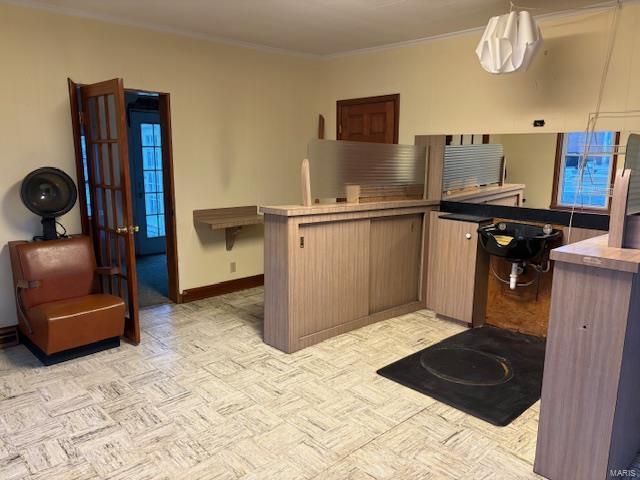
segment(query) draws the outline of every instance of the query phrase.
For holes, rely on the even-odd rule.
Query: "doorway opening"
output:
[[[134,238],[138,287],[138,302],[141,308],[170,302],[168,291],[168,277],[166,235],[164,174],[162,150],[163,136],[160,113],[159,94],[135,91],[126,91],[125,98],[127,120],[133,220],[138,229]]]

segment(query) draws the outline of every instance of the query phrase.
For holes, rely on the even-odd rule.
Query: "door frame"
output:
[[[162,136],[163,178],[165,214],[166,251],[168,279],[168,298],[175,303],[182,303],[182,298],[179,288],[179,281],[175,201],[174,172],[172,143],[170,93],[131,88],[125,88],[125,92],[138,92],[158,94],[160,121]],[[84,186],[84,171],[80,140],[81,134],[80,125],[78,93],[73,86],[82,87],[82,83],[75,83],[68,77],[69,93],[71,106],[72,128],[76,161],[76,171],[80,203],[82,234],[92,236],[91,223],[88,219],[87,202]]]
[[[83,234],[93,238],[91,223],[89,219],[85,186],[84,163],[82,155],[81,138],[81,115],[79,98],[77,89],[83,84],[77,84],[69,78],[67,78],[71,112],[71,119],[76,169],[77,187],[81,221],[81,230]]]
[[[376,103],[384,103],[390,101],[394,101],[394,115],[395,119],[393,137],[393,143],[396,144],[399,142],[399,118],[400,94],[389,94],[387,95],[373,96],[353,99],[339,100],[336,103],[336,139],[340,141],[340,127],[342,111],[342,107],[349,106]]]
[[[166,251],[168,278],[168,297],[175,303],[182,303],[179,287],[178,258],[175,201],[174,169],[172,149],[170,94],[163,92],[157,92],[159,95],[159,107],[162,138],[163,172],[163,180],[165,212],[165,229]]]

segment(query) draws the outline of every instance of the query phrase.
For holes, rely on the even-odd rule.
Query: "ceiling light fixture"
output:
[[[483,68],[490,73],[495,74],[511,73],[520,70],[526,70],[531,62],[542,41],[542,37],[539,27],[529,12],[525,11],[517,12],[513,10],[507,14],[491,18],[476,49],[476,53]]]

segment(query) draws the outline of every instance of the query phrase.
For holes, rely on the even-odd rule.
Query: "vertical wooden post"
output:
[[[302,163],[301,170],[302,201],[303,206],[310,206],[312,205],[310,185],[310,180],[309,163],[308,159],[304,159]]]
[[[443,173],[444,167],[444,153],[446,138],[444,135],[420,135],[415,137],[414,145],[425,145],[427,150],[426,154],[425,183],[425,189],[424,198],[431,200],[440,200],[442,196]]]
[[[608,245],[610,247],[622,248],[624,240],[627,216],[626,216],[629,182],[632,170],[626,169],[623,171],[617,171],[611,203],[609,232]]]

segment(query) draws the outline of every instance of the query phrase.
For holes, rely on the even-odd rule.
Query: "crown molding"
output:
[[[431,36],[410,40],[342,52],[327,54],[319,56],[322,59],[331,59],[363,54],[372,53],[412,46],[425,44],[449,38],[468,35],[484,31],[487,25],[482,26]],[[570,9],[538,15],[534,15],[535,20],[548,20],[557,19],[565,17],[582,16],[589,13],[609,11],[617,6],[615,0],[586,7]],[[622,4],[631,3],[638,3],[640,0],[621,0]],[[521,10],[527,10],[523,7],[520,7]]]
[[[293,50],[284,49],[211,35],[192,32],[187,30],[179,29],[155,23],[131,21],[114,16],[89,12],[77,9],[48,4],[34,0],[0,0],[1,3],[41,10],[62,15],[94,20],[124,26],[143,29],[161,33],[170,34],[227,46],[243,48],[269,53],[299,57],[304,58],[317,59],[322,57],[322,55],[315,54]]]
[[[337,58],[383,51],[424,44],[453,37],[469,35],[483,31],[485,26],[481,26],[447,33],[409,40],[358,49],[326,54],[317,54],[273,47],[211,35],[191,32],[187,30],[178,29],[155,23],[131,21],[113,16],[88,12],[78,9],[57,6],[44,3],[37,0],[0,0],[3,3],[46,11],[63,15],[95,20],[109,23],[195,39],[228,46],[249,49],[268,53],[293,56],[302,58],[328,60]],[[617,1],[601,2],[590,6],[564,10],[533,16],[537,20],[544,20],[574,16],[579,16],[589,13],[606,11],[615,8]],[[640,3],[640,0],[620,0],[622,4]],[[525,6],[516,8],[526,10]]]

